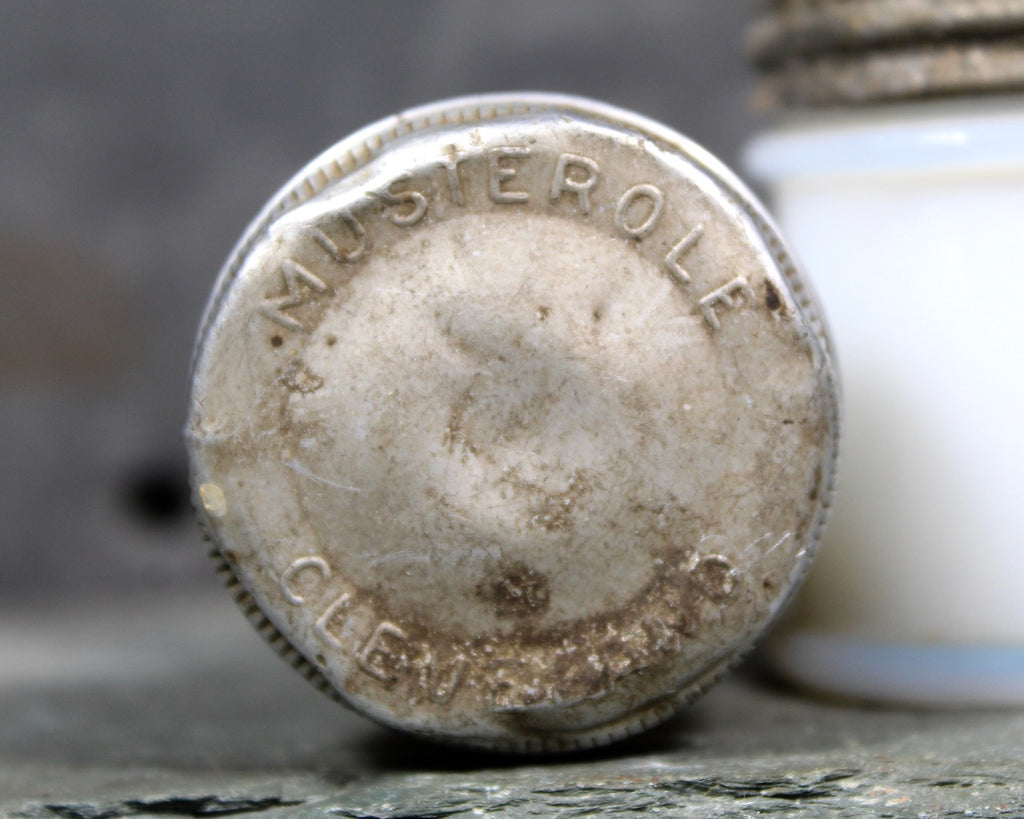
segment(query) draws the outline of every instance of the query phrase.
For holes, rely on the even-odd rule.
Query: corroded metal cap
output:
[[[730,667],[776,614],[802,576],[822,532],[832,485],[837,432],[834,376],[819,312],[770,222],[743,186],[713,158],[677,133],[630,113],[576,98],[523,94],[458,99],[388,118],[331,147],[288,183],[251,225],[220,275],[199,335],[187,432],[197,509],[237,598],[259,629],[320,688],[380,722],[437,739],[499,749],[560,750],[605,743],[659,722]]]
[[[859,104],[963,94],[1024,89],[1024,0],[762,0],[748,33],[748,51],[762,75],[757,98],[762,105],[799,107]]]

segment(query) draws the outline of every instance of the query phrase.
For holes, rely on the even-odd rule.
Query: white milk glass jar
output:
[[[768,661],[784,676],[808,688],[843,697],[933,705],[1024,704],[1024,97],[1005,90],[1018,86],[1024,53],[1000,75],[980,48],[974,67],[989,84],[973,82],[969,61],[960,53],[960,74],[909,69],[947,65],[962,43],[894,46],[891,38],[864,43],[872,29],[860,19],[846,46],[861,46],[864,53],[839,59],[813,49],[813,26],[790,15],[791,29],[762,17],[751,41],[776,101],[829,108],[802,111],[750,143],[746,167],[769,190],[777,217],[819,292],[830,320],[842,374],[844,413],[839,485],[830,527],[803,594],[768,646]],[[785,4],[821,21],[835,4]],[[846,5],[831,17],[832,48],[850,5]],[[764,58],[773,44],[765,29],[790,55]],[[976,96],[977,87],[1004,89],[1003,95]],[[1005,30],[1019,28],[1020,20],[1001,19]],[[921,13],[938,12],[952,4],[938,3]],[[899,21],[882,19],[890,34]],[[907,3],[872,3],[897,9]]]

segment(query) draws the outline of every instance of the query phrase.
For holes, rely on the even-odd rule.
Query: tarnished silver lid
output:
[[[761,105],[797,107],[848,105],[1024,89],[1024,0],[762,0],[748,31],[748,50],[761,75],[757,98]]]
[[[460,98],[388,118],[331,147],[284,187],[250,227],[221,273],[199,335],[187,432],[198,513],[240,603],[270,641],[325,691],[378,721],[428,737],[503,750],[561,750],[610,742],[659,722],[717,678],[771,621],[806,568],[824,525],[833,479],[838,401],[820,313],[768,219],[746,189],[720,164],[686,138],[636,115],[578,98],[536,94]]]

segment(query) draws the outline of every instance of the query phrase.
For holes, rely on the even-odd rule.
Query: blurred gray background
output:
[[[300,2],[136,3],[35,2],[0,2],[0,271],[0,602],[61,601],[211,588],[217,585],[190,512],[180,431],[185,416],[189,358],[198,319],[216,272],[246,223],[281,183],[317,152],[364,124],[401,109],[453,95],[515,89],[547,90],[592,96],[664,121],[734,165],[742,142],[760,125],[748,107],[749,77],[741,51],[747,4],[717,0],[651,0],[623,2]]]

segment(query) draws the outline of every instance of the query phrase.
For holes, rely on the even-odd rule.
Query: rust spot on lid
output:
[[[497,616],[505,618],[518,618],[540,613],[546,610],[550,601],[547,577],[524,563],[516,563],[504,567],[498,579],[489,584],[485,584],[480,591],[482,597],[494,603]]]

